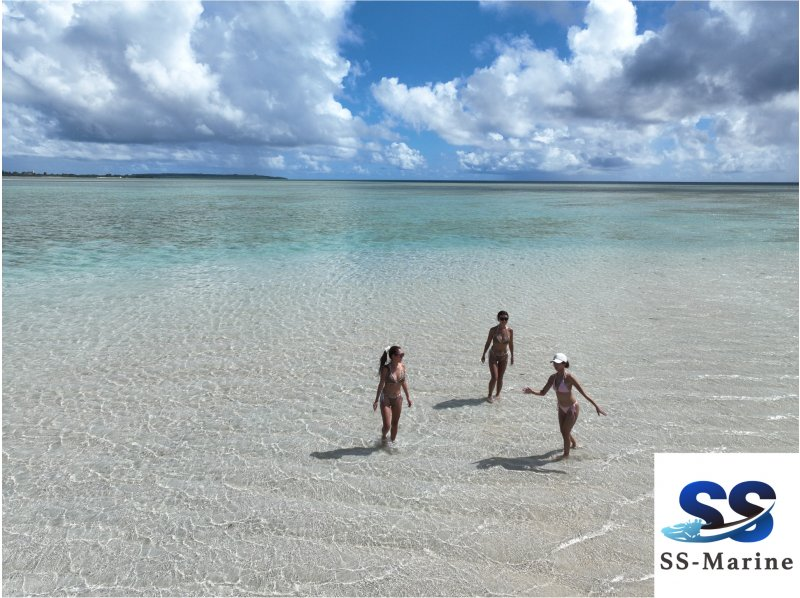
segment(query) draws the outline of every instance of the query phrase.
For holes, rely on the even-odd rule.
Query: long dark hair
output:
[[[387,350],[389,351],[384,350],[380,359],[379,372],[386,366],[388,360],[400,350],[400,346],[393,345]]]

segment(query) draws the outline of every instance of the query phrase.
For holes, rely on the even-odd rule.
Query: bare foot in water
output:
[[[569,455],[568,455],[563,454],[553,458],[553,461],[558,461],[565,460],[569,459]]]
[[[487,402],[492,403],[494,403],[494,399],[490,396],[488,397],[487,398]]]

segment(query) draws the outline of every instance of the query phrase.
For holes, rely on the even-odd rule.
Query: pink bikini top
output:
[[[564,376],[561,380],[559,385],[557,387],[555,383],[556,382],[554,378],[554,388],[557,392],[566,393],[570,392],[570,388],[565,382],[566,376]]]

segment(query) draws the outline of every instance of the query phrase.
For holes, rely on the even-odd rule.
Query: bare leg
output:
[[[508,363],[507,359],[505,359],[500,361],[497,365],[497,372],[496,393],[495,398],[499,400],[503,384],[503,377],[507,367]]]
[[[574,415],[572,412],[564,413],[560,408],[558,409],[559,425],[563,440],[564,450],[563,454],[561,458],[565,459],[569,458],[570,450],[571,447],[577,446],[577,442],[571,432],[577,420],[579,412],[579,406],[576,404]]]
[[[400,417],[402,409],[402,397],[391,401],[391,440],[393,443],[396,439],[398,431]]]
[[[496,383],[498,378],[498,368],[497,364],[493,362],[490,355],[489,367],[491,376],[488,388],[488,394],[487,399],[489,402],[493,402],[492,394]]]
[[[381,405],[382,427],[382,442],[386,442],[388,434],[390,430],[392,415],[392,411],[390,405]]]

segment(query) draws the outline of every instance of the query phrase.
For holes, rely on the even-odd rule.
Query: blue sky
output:
[[[798,5],[794,2],[630,2],[624,0],[581,2],[9,2],[3,3],[3,169],[83,173],[199,172],[279,175],[291,178],[516,180],[798,181]]]

